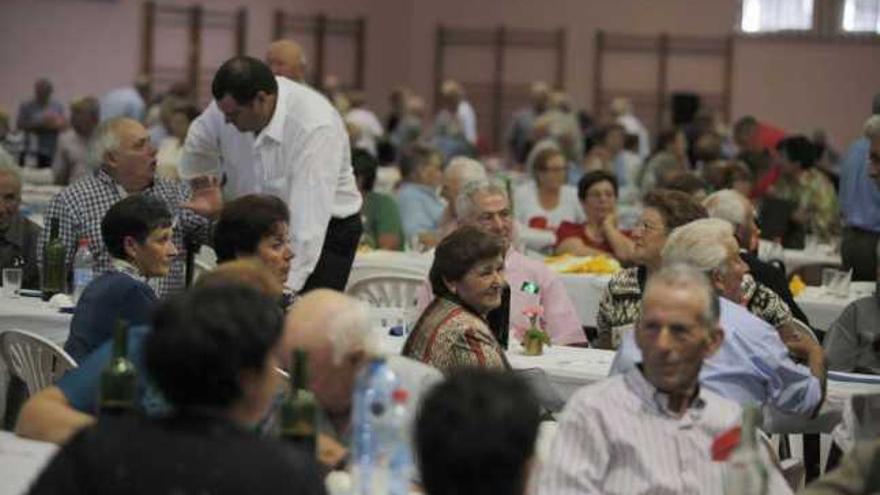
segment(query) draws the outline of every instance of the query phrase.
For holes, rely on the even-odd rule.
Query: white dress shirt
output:
[[[348,135],[340,115],[325,97],[307,86],[277,76],[278,92],[274,113],[266,127],[256,137],[251,133],[241,133],[231,124],[226,124],[224,116],[214,102],[194,121],[189,130],[181,163],[181,176],[186,179],[210,173],[225,173],[227,178],[224,194],[228,200],[251,193],[272,194],[284,200],[290,209],[290,231],[294,254],[288,285],[298,291],[312,272],[319,258],[330,218],[346,218],[360,211],[362,199],[356,185],[351,164]]]
[[[653,494],[722,494],[725,463],[712,461],[711,450],[714,439],[739,423],[741,411],[738,405],[703,388],[680,419],[668,410],[668,396],[655,388],[637,368],[624,375],[619,375],[580,389],[570,400],[565,408],[547,460],[541,468],[537,495],[623,494],[628,495]],[[769,494],[792,493],[780,473],[771,467]]]
[[[478,133],[477,132],[477,119],[476,114],[471,104],[467,100],[463,100],[459,103],[456,114],[462,127],[462,131],[467,141],[473,145],[476,145]]]

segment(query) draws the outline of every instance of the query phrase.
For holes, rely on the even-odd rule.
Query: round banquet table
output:
[[[849,296],[844,298],[829,294],[823,287],[808,286],[794,299],[809,319],[812,327],[825,331],[829,329],[831,325],[849,304],[859,299],[873,294],[875,290],[875,282],[851,282]]]
[[[31,484],[36,478],[58,449],[58,447],[54,444],[21,438],[8,431],[0,431],[0,495],[18,495],[27,491]]]

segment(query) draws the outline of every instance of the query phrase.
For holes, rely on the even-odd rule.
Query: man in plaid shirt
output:
[[[111,259],[101,237],[101,221],[111,205],[129,195],[138,193],[153,196],[163,201],[174,217],[173,240],[179,254],[172,264],[168,275],[151,285],[160,297],[172,292],[182,290],[185,284],[185,262],[187,245],[198,245],[208,241],[210,233],[210,221],[183,207],[190,197],[189,187],[181,182],[169,181],[156,176],[156,150],[151,144],[147,130],[138,122],[127,118],[118,118],[103,122],[95,132],[90,148],[90,162],[97,164],[94,172],[62,190],[52,201],[45,216],[45,226],[37,246],[40,265],[42,267],[43,246],[48,242],[52,218],[59,218],[59,236],[66,250],[66,264],[71,265],[80,237],[88,237],[90,250],[95,255],[94,270],[96,275],[112,269]]]

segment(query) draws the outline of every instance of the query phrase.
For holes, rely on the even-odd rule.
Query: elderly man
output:
[[[227,192],[233,198],[249,193],[272,194],[284,200],[290,210],[290,236],[296,256],[287,282],[293,291],[307,291],[321,286],[344,290],[362,231],[360,212],[362,201],[352,169],[348,136],[340,115],[323,96],[311,88],[282,77],[275,77],[267,65],[253,57],[239,56],[226,61],[218,70],[212,82],[212,92],[215,100],[189,128],[181,165],[181,176],[185,179],[197,179],[196,200],[189,205],[207,216],[216,216],[223,207],[216,174],[227,174],[232,186]]]
[[[701,386],[698,379],[704,361],[717,351],[724,340],[724,332],[719,325],[719,303],[713,287],[702,273],[693,268],[678,265],[663,268],[649,279],[642,305],[642,316],[635,330],[635,339],[642,356],[639,367],[580,390],[568,401],[538,485],[538,495],[684,493],[723,494],[725,465],[711,459],[713,441],[738,423],[740,409],[736,404]],[[791,493],[777,470],[771,471],[770,493]]]
[[[86,97],[74,101],[70,105],[71,116],[70,118],[71,128],[63,131],[59,137],[58,146],[52,167],[55,184],[67,185],[88,174],[92,171],[89,166],[87,152],[89,142],[100,120],[100,105],[97,99],[93,97]]]
[[[475,181],[487,179],[486,171],[482,163],[471,158],[460,156],[452,159],[443,171],[441,190],[441,196],[447,203],[439,225],[440,236],[444,237],[456,229],[459,225],[455,207],[456,200],[465,184]]]
[[[619,97],[612,100],[610,107],[610,113],[615,122],[624,127],[627,134],[637,136],[638,140],[638,154],[643,160],[648,158],[651,148],[650,137],[647,129],[641,121],[634,115],[631,102],[628,98]]]
[[[39,287],[39,271],[37,261],[37,242],[40,232],[39,227],[31,221],[20,214],[22,181],[19,168],[11,157],[0,149],[0,268],[22,267],[22,287],[33,289]]]
[[[19,107],[17,118],[17,128],[25,133],[25,146],[21,164],[42,167],[50,167],[55,153],[59,133],[66,123],[64,117],[64,108],[62,104],[52,98],[53,86],[47,78],[37,80],[34,86],[34,99],[24,103]]]
[[[378,353],[378,343],[372,338],[367,307],[357,300],[336,291],[321,289],[310,292],[299,299],[288,313],[283,346],[289,349],[300,348],[308,352],[310,385],[320,405],[326,421],[323,432],[343,444],[347,444],[350,431],[352,398],[356,376],[367,363],[370,357]],[[388,357],[388,363],[416,404],[423,393],[432,385],[442,379],[440,372],[431,367],[402,356],[392,355]]]
[[[301,45],[294,41],[286,39],[281,39],[271,43],[267,49],[265,61],[275,75],[281,76],[300,83],[305,83],[307,63],[307,61]]]
[[[745,284],[746,292],[745,296],[753,313],[768,316],[765,320],[778,325],[787,325],[790,319],[786,313],[783,303],[794,317],[805,323],[809,323],[807,317],[796,303],[788,285],[784,272],[776,267],[759,259],[755,254],[760,231],[756,223],[757,216],[753,203],[743,195],[731,189],[717,191],[706,198],[703,203],[710,217],[725,220],[733,226],[740,249],[740,256],[747,265],[754,281],[746,280]],[[767,292],[768,290],[773,292],[777,298]]]
[[[880,237],[880,190],[876,184],[870,180],[868,172],[870,140],[864,132],[863,135],[851,145],[841,163],[839,196],[841,215],[844,226],[842,232],[841,255],[844,267],[853,269],[853,280],[874,280],[877,270],[877,260],[875,253]],[[874,116],[880,115],[880,93],[873,99],[872,112]]]
[[[188,187],[178,182],[171,182],[155,176],[156,163],[155,152],[145,128],[137,121],[124,117],[103,122],[96,130],[91,144],[90,153],[97,171],[62,190],[52,201],[45,215],[47,223],[56,217],[60,224],[60,239],[65,248],[67,264],[71,263],[79,238],[88,237],[90,250],[96,258],[93,267],[96,275],[112,269],[111,257],[101,239],[101,221],[111,205],[131,194],[139,193],[156,197],[164,203],[174,218],[173,238],[176,251],[182,255],[172,262],[169,274],[157,282],[159,296],[183,289],[185,284],[184,262],[188,246],[201,244],[209,239],[209,221],[182,207],[190,195]],[[44,229],[38,247],[38,255],[42,258],[42,248],[49,240],[49,229]]]
[[[720,219],[700,219],[678,228],[671,233],[662,252],[663,266],[679,263],[688,264],[709,275],[711,283],[720,296],[720,323],[726,336],[717,353],[707,359],[700,375],[700,383],[717,394],[742,404],[766,404],[781,412],[807,417],[817,411],[824,398],[826,369],[823,351],[819,344],[800,334],[792,335],[787,343],[783,343],[777,331],[736,302],[742,299],[742,278],[748,268],[739,256],[739,250],[730,224]],[[627,371],[641,359],[631,332],[626,332],[611,372]],[[789,357],[789,353],[806,362],[808,366],[797,364]]]
[[[461,226],[470,225],[482,228],[502,238],[505,243],[505,257],[504,276],[511,290],[509,323],[516,337],[521,337],[529,325],[528,318],[522,313],[524,309],[537,305],[543,306],[545,327],[553,343],[565,345],[586,343],[586,337],[582,329],[578,315],[560,279],[541,262],[528,258],[513,248],[515,236],[514,222],[506,190],[502,185],[481,180],[466,184],[456,202],[457,221]],[[427,282],[419,289],[418,302],[420,308],[425,308],[434,297]]]
[[[443,200],[436,192],[442,181],[442,157],[436,149],[430,146],[417,143],[403,150],[399,162],[403,178],[397,194],[397,200],[400,210],[404,233],[412,248],[416,248],[415,244],[428,248],[433,247],[439,240],[438,231],[445,207]]]

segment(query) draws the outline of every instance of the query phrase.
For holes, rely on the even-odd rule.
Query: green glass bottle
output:
[[[99,403],[99,414],[104,415],[114,415],[123,414],[134,410],[136,402],[136,370],[133,364],[127,357],[127,336],[128,326],[126,322],[118,319],[113,338],[113,354],[110,362],[101,375]]]
[[[66,270],[65,269],[65,249],[60,239],[59,234],[60,226],[58,218],[52,218],[50,222],[50,239],[44,248],[43,257],[43,274],[41,290],[43,300],[47,301],[54,295],[65,291]]]
[[[292,360],[293,365],[290,376],[290,390],[286,393],[281,406],[281,438],[312,456],[317,457],[318,405],[315,396],[308,388],[308,353],[300,348],[293,351]]]

